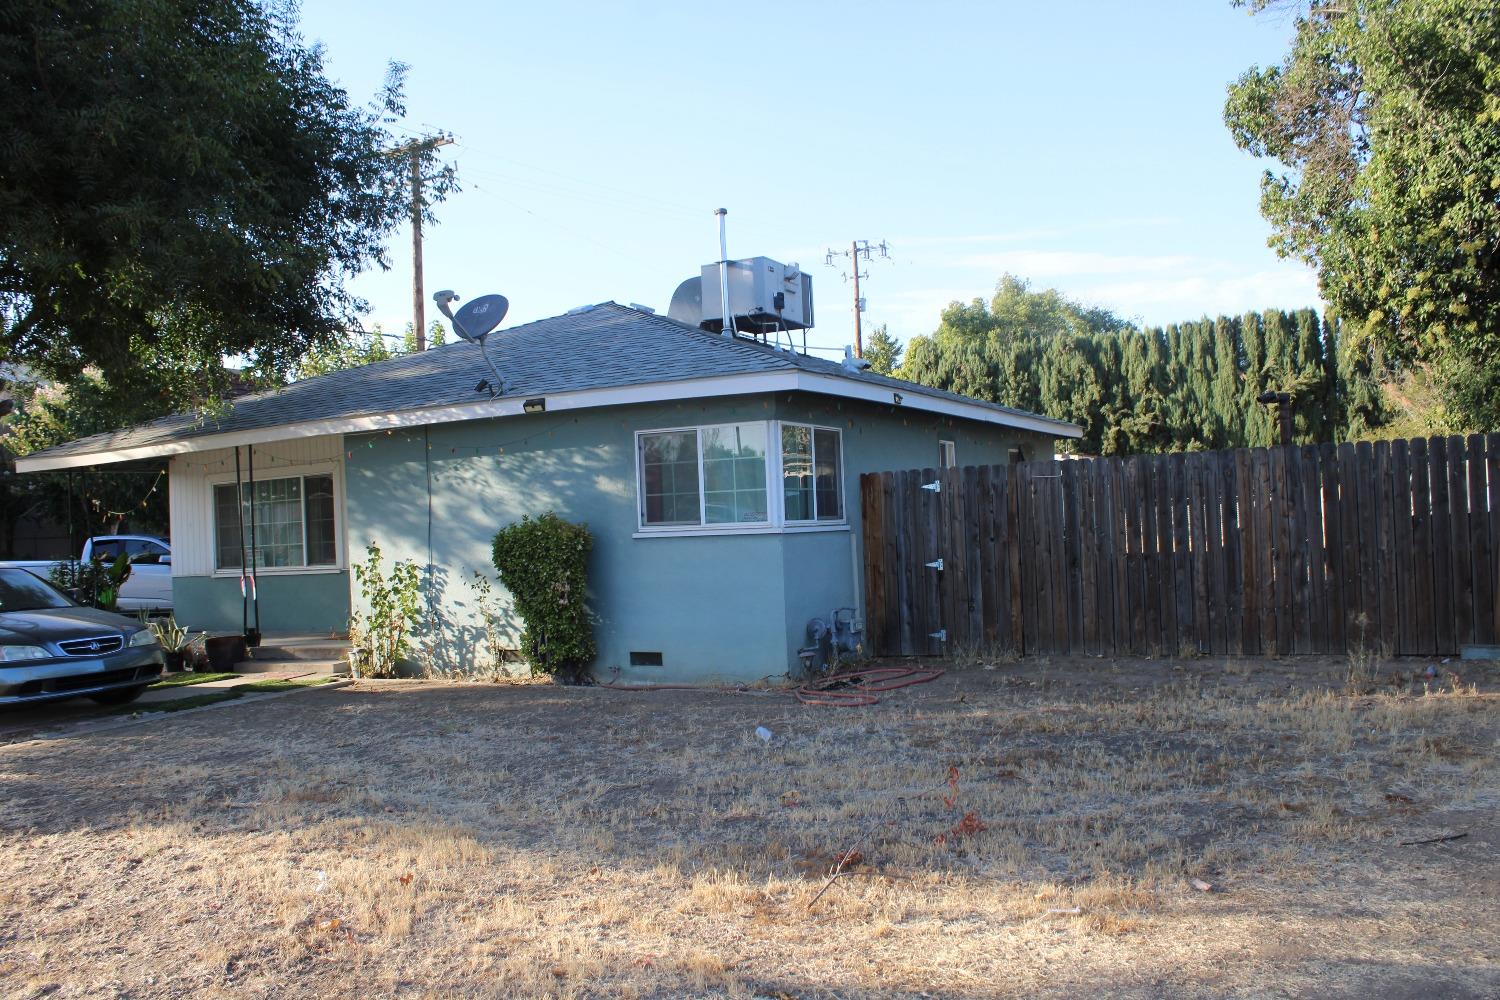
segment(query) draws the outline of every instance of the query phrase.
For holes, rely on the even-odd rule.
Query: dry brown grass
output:
[[[1348,664],[1331,662],[996,662],[984,657],[930,685],[898,691],[870,710],[806,708],[782,697],[379,681],[88,736],[0,748],[0,995],[173,997],[1164,996],[1497,996],[1497,726],[1495,684],[1479,673],[1417,686],[1371,668],[1372,694],[1346,694]],[[1463,830],[1466,839],[1406,849],[1397,840]],[[850,850],[844,877],[815,900],[831,869]],[[752,733],[762,723],[776,734],[767,746]]]

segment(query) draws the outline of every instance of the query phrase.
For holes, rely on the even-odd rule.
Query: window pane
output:
[[[333,487],[333,479],[331,475],[304,477],[305,516],[308,565],[335,565],[337,560]]]
[[[783,424],[781,433],[783,488],[786,521],[804,521],[813,519],[813,489],[812,436],[810,427]]]
[[[816,512],[818,520],[839,520],[843,518],[842,502],[840,436],[837,431],[817,430],[813,433],[814,441],[816,496]]]
[[[649,525],[696,524],[700,522],[697,461],[698,433],[692,430],[654,434],[642,434],[641,439],[641,479],[643,523]]]
[[[254,508],[252,521],[247,513],[247,539],[254,542],[253,564],[258,567],[284,567],[305,565],[302,541],[302,482],[300,478],[285,478],[245,484],[246,493],[253,496]]]
[[[214,486],[215,536],[217,557],[216,566],[224,569],[241,567],[240,506],[236,498],[236,491],[233,483]]]
[[[766,425],[760,421],[703,428],[701,432],[705,491],[705,511],[707,523],[762,523],[768,520],[765,483]]]

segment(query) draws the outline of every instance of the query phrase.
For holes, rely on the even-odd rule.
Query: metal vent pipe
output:
[[[728,283],[728,264],[725,222],[728,209],[720,207],[715,212],[718,222],[720,249],[719,276],[722,320],[723,326],[722,332],[724,336],[733,337],[734,329],[730,312]]]

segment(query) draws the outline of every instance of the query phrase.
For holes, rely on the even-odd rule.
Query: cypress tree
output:
[[[1312,310],[1248,312],[1239,317],[1222,316],[1139,330],[1101,309],[1086,309],[1051,290],[1034,293],[1024,281],[1006,275],[989,302],[951,303],[933,335],[913,337],[907,345],[902,373],[914,381],[1073,421],[1084,429],[1077,450],[1092,454],[1120,454],[1275,445],[1280,439],[1275,412],[1255,400],[1266,389],[1294,394],[1295,439],[1301,442],[1338,440],[1367,433],[1387,420],[1378,382],[1379,365],[1370,352],[1341,345],[1337,326]]]

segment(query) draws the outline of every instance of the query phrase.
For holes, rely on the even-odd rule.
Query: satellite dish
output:
[[[508,310],[508,300],[501,294],[487,294],[471,300],[451,316],[457,334],[466,340],[479,343],[502,322]]]

